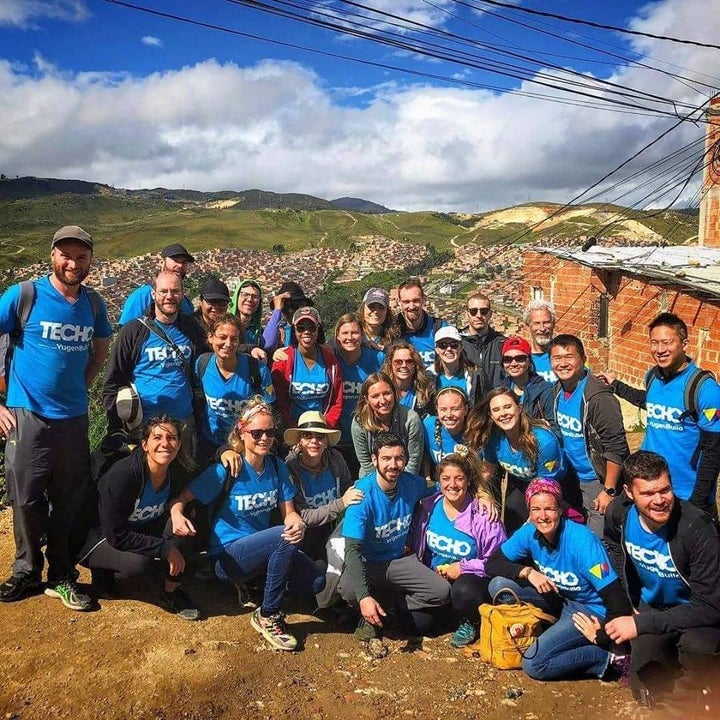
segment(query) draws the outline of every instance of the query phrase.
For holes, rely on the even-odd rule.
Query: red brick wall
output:
[[[656,315],[664,311],[674,312],[686,322],[689,332],[688,354],[700,365],[720,376],[720,298],[708,300],[693,295],[681,287],[672,285],[658,286],[649,281],[617,271],[609,272],[593,269],[570,260],[563,260],[552,255],[530,251],[525,254],[525,280],[524,303],[530,302],[533,286],[542,288],[545,299],[553,301],[557,314],[556,333],[568,332],[580,337],[586,349],[589,367],[598,370],[607,368],[621,379],[640,387],[646,371],[652,363],[649,348],[647,326]],[[599,339],[598,332],[600,295],[605,291],[609,296],[609,334],[607,339]]]
[[[699,244],[708,247],[720,248],[720,154],[717,150],[716,145],[720,140],[720,95],[712,99],[706,114],[707,124],[706,128],[704,164],[699,226]]]

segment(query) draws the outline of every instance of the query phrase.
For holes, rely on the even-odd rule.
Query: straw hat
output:
[[[304,432],[314,432],[327,435],[328,445],[331,447],[337,444],[340,439],[341,434],[341,430],[334,430],[328,427],[325,417],[320,413],[316,411],[305,411],[299,418],[297,427],[286,430],[284,434],[284,440],[287,445],[294,446],[298,442],[300,434]]]

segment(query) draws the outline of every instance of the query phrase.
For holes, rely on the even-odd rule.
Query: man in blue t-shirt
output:
[[[623,465],[624,494],[612,502],[606,514],[604,539],[613,564],[623,581],[636,613],[615,618],[606,624],[606,633],[617,642],[630,641],[632,646],[630,681],[635,697],[644,704],[651,704],[654,695],[662,693],[690,693],[690,700],[707,702],[703,690],[710,673],[717,673],[720,650],[720,543],[717,527],[710,515],[675,496],[668,465],[661,455],[642,450],[632,454]],[[673,687],[670,679],[680,668],[683,674]]]
[[[195,448],[194,437],[193,396],[196,383],[194,369],[197,356],[204,346],[203,334],[193,319],[179,312],[182,295],[182,284],[178,274],[162,270],[156,277],[153,292],[153,315],[132,320],[121,328],[113,347],[104,378],[103,403],[108,415],[109,433],[125,427],[118,412],[118,394],[122,388],[132,387],[134,392],[138,395],[143,418],[165,414],[186,423],[182,441],[188,443],[192,454]]]
[[[359,604],[361,616],[356,635],[361,641],[368,642],[370,651],[382,656],[388,651],[381,642],[383,622],[386,613],[376,596],[380,593],[401,597],[401,607],[407,610],[407,619],[414,625],[413,630],[420,633],[426,632],[432,623],[434,610],[448,603],[450,587],[447,581],[419,561],[415,554],[405,555],[407,536],[414,508],[418,501],[432,492],[421,477],[404,472],[407,459],[405,447],[398,437],[389,433],[381,433],[377,437],[371,458],[376,471],[356,482],[356,488],[364,492],[364,500],[347,508],[342,531],[345,540],[345,570],[340,580],[339,590],[343,598],[351,604]]]
[[[46,595],[60,599],[70,609],[89,610],[91,599],[78,593],[75,583],[77,576],[69,549],[69,536],[84,499],[90,468],[88,433],[88,389],[101,367],[107,354],[111,330],[104,302],[97,293],[81,284],[89,272],[93,256],[93,238],[79,226],[64,226],[55,233],[51,246],[52,274],[32,282],[32,302],[25,323],[20,327],[21,285],[13,285],[0,297],[0,332],[16,334],[9,372],[6,405],[0,405],[0,431],[7,440],[5,459],[7,487],[13,510],[13,526],[16,550],[11,577],[0,585],[0,601],[14,601],[39,592],[44,561],[41,547],[45,542],[48,567]]]
[[[673,313],[661,313],[649,325],[651,354],[656,364],[646,375],[646,388],[642,391],[615,379],[608,371],[598,375],[609,384],[618,396],[647,411],[647,426],[641,449],[660,453],[666,458],[672,475],[674,492],[679,498],[689,501],[708,512],[716,514],[715,497],[720,466],[720,385],[709,372],[701,370],[686,354],[688,342],[688,329],[683,320]]]
[[[174,243],[161,250],[161,259],[160,272],[166,271],[176,274],[182,282],[187,276],[189,265],[194,263],[195,259],[181,243]],[[125,301],[118,323],[121,326],[143,315],[153,303],[152,284],[145,284],[132,291]],[[191,299],[184,295],[180,309],[181,314],[192,315],[194,310]]]
[[[608,386],[587,370],[585,349],[580,339],[573,335],[562,334],[555,337],[548,346],[552,368],[559,380],[554,385],[556,418],[562,434],[565,456],[579,480],[583,507],[587,513],[588,526],[601,538],[603,530],[603,516],[607,506],[618,491],[621,466],[629,451],[619,403]]]
[[[446,321],[428,314],[424,309],[427,299],[420,281],[416,278],[411,278],[399,285],[398,294],[400,309],[398,320],[403,339],[412,344],[418,352],[427,368],[432,370],[435,358],[435,343],[434,336],[437,331],[448,324]]]
[[[531,300],[525,309],[523,317],[527,335],[530,339],[532,350],[531,356],[536,373],[548,382],[554,383],[557,378],[551,366],[548,348],[554,336],[556,319],[554,308],[551,303],[541,299]]]

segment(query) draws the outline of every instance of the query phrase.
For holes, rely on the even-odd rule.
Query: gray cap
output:
[[[57,230],[53,237],[51,245],[51,249],[64,240],[73,240],[84,244],[93,250],[93,240],[90,234],[80,227],[76,225],[67,225],[69,226],[64,226]]]

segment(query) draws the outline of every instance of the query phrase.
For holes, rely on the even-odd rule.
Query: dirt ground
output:
[[[122,599],[100,601],[98,610],[86,613],[70,612],[57,600],[42,595],[0,607],[0,718],[19,720],[40,718],[174,720],[248,719],[263,720],[282,718],[360,720],[415,718],[481,718],[485,720],[533,720],[580,717],[630,717],[635,706],[627,689],[596,680],[538,684],[517,671],[497,671],[478,660],[468,660],[448,644],[449,636],[424,640],[420,648],[409,648],[406,639],[390,639],[391,655],[377,662],[364,655],[348,630],[320,617],[294,612],[288,620],[301,642],[301,651],[293,654],[270,651],[249,624],[249,611],[239,608],[233,591],[220,585],[191,582],[187,588],[202,606],[204,619],[197,623],[184,622],[153,604],[158,588],[127,582],[121,583]],[[0,513],[0,568],[9,569],[13,550],[10,510]],[[523,695],[514,701],[506,696],[509,688],[519,688]],[[80,581],[90,582],[85,573]]]

